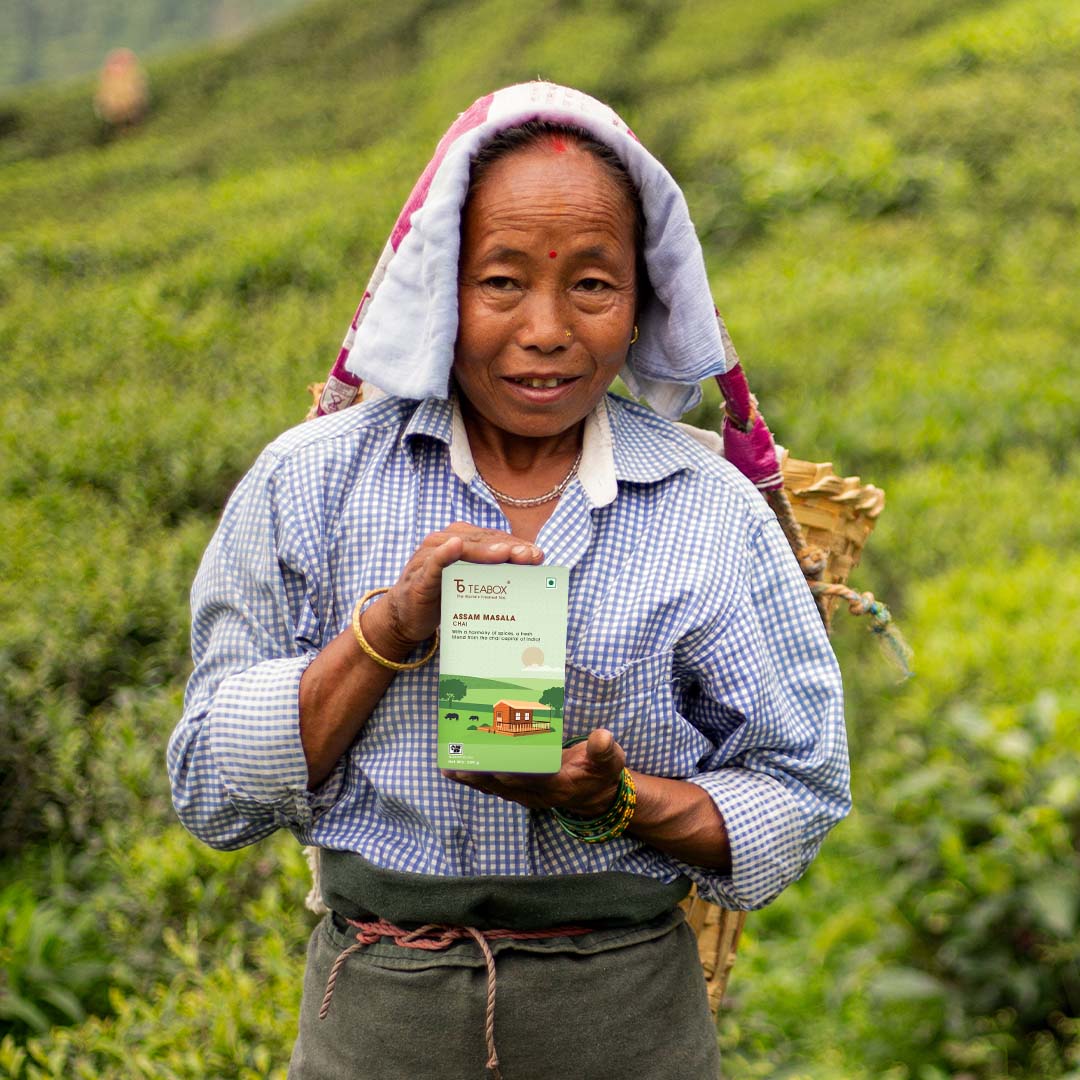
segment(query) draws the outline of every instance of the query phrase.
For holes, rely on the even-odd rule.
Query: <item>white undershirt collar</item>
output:
[[[592,412],[586,417],[583,438],[583,451],[578,470],[578,479],[587,498],[594,508],[604,507],[614,501],[617,493],[613,441],[606,397],[601,399]],[[450,446],[450,464],[453,471],[464,484],[469,485],[478,474],[457,396],[452,396],[453,413]]]

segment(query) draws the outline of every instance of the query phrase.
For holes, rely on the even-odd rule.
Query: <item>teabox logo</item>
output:
[[[502,584],[477,584],[469,583],[460,578],[453,578],[457,594],[466,594],[474,596],[481,596],[503,598],[507,597],[509,582]]]

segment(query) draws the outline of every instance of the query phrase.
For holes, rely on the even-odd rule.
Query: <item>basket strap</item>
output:
[[[724,397],[727,417],[743,432],[749,431],[756,402],[750,391],[736,350],[722,316],[717,312],[717,321],[726,358],[731,361],[728,371],[715,377],[718,385]]]
[[[783,489],[783,479],[771,433],[757,408],[757,402],[750,390],[735,348],[723,319],[717,311],[717,320],[725,355],[732,365],[724,373],[716,375],[715,379],[725,401],[725,415],[722,427],[725,457],[741,471],[763,492]]]
[[[820,581],[827,565],[827,553],[817,546],[808,544],[806,537],[794,514],[789,500],[783,488],[784,481],[772,435],[758,409],[756,399],[750,390],[735,348],[723,319],[718,312],[717,318],[725,353],[734,362],[727,372],[714,377],[725,401],[725,414],[722,426],[725,457],[756,485],[772,508],[808,582]],[[827,612],[823,596],[814,595],[820,614],[828,627]]]

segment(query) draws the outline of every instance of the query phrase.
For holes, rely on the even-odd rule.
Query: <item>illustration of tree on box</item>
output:
[[[564,703],[564,687],[560,686],[553,686],[545,690],[539,699],[542,704],[548,706],[552,712],[560,716],[562,712]]]
[[[453,678],[442,678],[439,683],[439,688],[440,696],[450,702],[458,701],[464,699],[467,693],[467,686],[461,679]]]

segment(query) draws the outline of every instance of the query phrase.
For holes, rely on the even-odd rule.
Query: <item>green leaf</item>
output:
[[[892,967],[883,969],[870,983],[870,993],[879,1003],[924,1002],[945,998],[945,987],[935,978],[924,972],[909,967]]]
[[[1077,917],[1080,910],[1080,894],[1075,876],[1065,871],[1059,871],[1046,874],[1027,888],[1028,902],[1032,912],[1043,926],[1056,936],[1064,938],[1071,936],[1077,927]]]
[[[1044,801],[1049,805],[1060,810],[1065,810],[1075,805],[1080,798],[1080,778],[1072,774],[1066,774],[1057,777],[1053,780],[1044,792]]]
[[[43,1034],[49,1029],[50,1023],[45,1013],[34,1004],[21,996],[0,990],[0,1018],[19,1021],[38,1033]]]
[[[53,1006],[68,1022],[75,1023],[82,1021],[85,1017],[85,1010],[79,1000],[71,991],[64,987],[56,985],[52,985],[40,990],[40,998]]]

